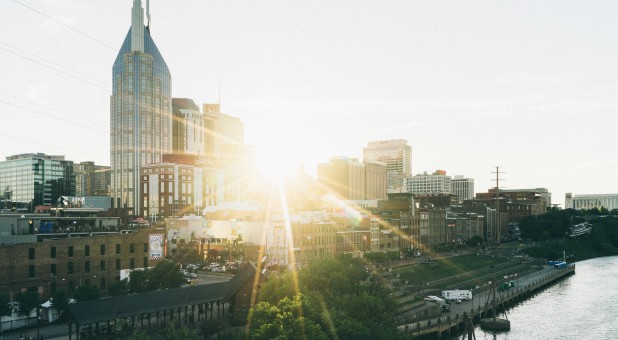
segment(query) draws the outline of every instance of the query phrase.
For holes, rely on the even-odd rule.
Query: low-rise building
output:
[[[48,299],[57,291],[62,289],[70,291],[82,285],[92,285],[104,292],[113,284],[120,280],[120,270],[152,267],[165,256],[163,230],[146,229],[133,231],[81,233],[56,233],[54,238],[43,238],[34,236],[30,242],[18,242],[0,245],[0,291],[12,294],[27,290],[36,291],[41,300]]]

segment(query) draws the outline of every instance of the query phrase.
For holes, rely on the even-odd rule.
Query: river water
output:
[[[495,334],[481,330],[477,325],[475,329],[475,335],[477,339],[495,339],[499,340],[532,339],[618,339],[618,256],[612,256],[577,262],[575,274],[539,292],[530,298],[507,310],[507,315],[511,323],[511,331]]]

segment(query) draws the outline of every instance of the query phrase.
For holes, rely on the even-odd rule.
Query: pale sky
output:
[[[443,169],[449,174],[474,178],[476,193],[492,188],[495,168],[500,165],[506,189],[545,187],[551,191],[553,203],[564,204],[564,194],[618,193],[618,1],[358,1],[230,1],[151,0],[151,34],[172,74],[172,96],[193,98],[196,103],[217,102],[220,86],[222,111],[245,121],[246,143],[267,148],[296,162],[304,162],[308,173],[316,173],[315,164],[340,155],[360,158],[368,141],[405,138],[413,149],[413,174]],[[109,105],[112,65],[130,25],[131,0],[0,0],[0,158],[19,153],[35,152],[62,155],[76,162],[91,160],[109,166]]]

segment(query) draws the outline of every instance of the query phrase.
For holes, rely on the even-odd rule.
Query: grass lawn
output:
[[[470,254],[436,260],[434,264],[415,264],[411,266],[394,270],[395,274],[400,274],[400,278],[404,281],[408,281],[409,285],[417,285],[455,275],[488,267],[508,261],[508,258],[498,256],[494,257],[482,255]]]

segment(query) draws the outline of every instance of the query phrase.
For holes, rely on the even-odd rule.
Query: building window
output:
[[[146,252],[144,253],[148,252],[148,243],[144,243],[143,246],[143,252]]]
[[[51,252],[50,257],[53,259],[57,258],[56,257],[56,247],[51,247]]]
[[[135,260],[134,258],[130,258],[130,269],[134,269],[135,267]]]
[[[67,273],[69,274],[73,274],[74,272],[74,266],[73,262],[69,262],[68,264]]]
[[[88,245],[86,245],[84,251],[84,255],[86,256],[90,256],[90,246]]]
[[[116,262],[116,270],[121,270],[121,259],[116,259],[115,264]]]
[[[134,253],[135,251],[135,245],[134,243],[130,243],[130,253]]]
[[[50,270],[51,276],[56,276],[57,274],[57,265],[55,264],[51,264],[51,266]]]
[[[84,267],[84,272],[86,273],[90,273],[90,261],[86,261]]]
[[[56,293],[57,288],[57,284],[54,282],[52,282],[50,286],[51,286],[51,293],[54,294]]]
[[[30,278],[34,278],[35,276],[35,266],[33,265],[29,265],[28,272],[28,277]]]
[[[68,249],[68,257],[73,257],[74,255],[74,248],[73,246],[69,246]]]
[[[144,257],[143,260],[143,268],[148,268],[148,257]]]
[[[100,255],[105,255],[106,249],[105,250],[105,245],[101,245],[100,248]]]
[[[35,258],[35,248],[29,248],[29,258],[30,260],[34,260]]]
[[[106,289],[106,280],[104,277],[100,279],[100,289],[102,290]]]
[[[121,254],[121,244],[116,244],[116,252],[117,256],[119,254]]]
[[[100,271],[105,271],[106,269],[106,265],[105,260],[100,260]]]

